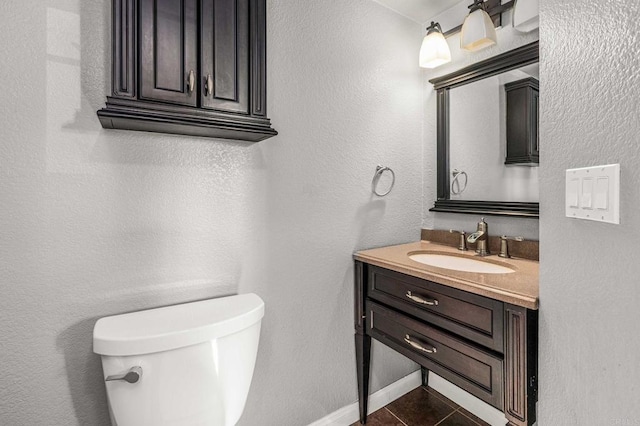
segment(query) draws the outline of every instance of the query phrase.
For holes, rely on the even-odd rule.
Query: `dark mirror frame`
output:
[[[450,176],[449,153],[450,136],[449,127],[449,93],[450,89],[464,85],[539,61],[539,42],[534,42],[468,66],[452,73],[439,77],[430,80],[436,90],[437,112],[437,199],[430,211],[441,212],[493,215],[539,218],[539,203],[523,202],[450,200]]]

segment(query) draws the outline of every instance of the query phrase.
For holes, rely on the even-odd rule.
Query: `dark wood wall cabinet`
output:
[[[106,107],[96,112],[103,127],[232,139],[255,142],[277,135],[266,115],[266,0],[113,0],[113,44],[112,95],[107,97]]]
[[[506,155],[505,164],[539,165],[539,137],[538,133],[539,113],[539,81],[533,77],[505,84],[506,100],[507,109],[506,114]]]
[[[430,370],[503,412],[512,426],[532,425],[536,420],[535,405],[537,398],[537,311],[513,305],[355,260],[355,337],[360,418],[365,424],[368,403],[371,337],[422,365],[425,385]]]

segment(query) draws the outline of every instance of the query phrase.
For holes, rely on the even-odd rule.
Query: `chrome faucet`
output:
[[[488,244],[488,225],[482,217],[481,220],[477,225],[477,231],[469,235],[467,239],[468,243],[476,243],[476,252],[478,256],[486,256],[490,255]]]

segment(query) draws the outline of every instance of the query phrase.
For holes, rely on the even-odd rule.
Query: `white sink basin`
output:
[[[444,254],[424,253],[409,254],[410,259],[431,266],[459,271],[492,274],[502,274],[516,272],[508,267],[480,260],[469,258]]]

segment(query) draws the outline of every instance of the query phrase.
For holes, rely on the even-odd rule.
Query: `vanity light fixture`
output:
[[[513,9],[513,16],[512,18],[513,28],[521,32],[529,32],[539,27],[539,0],[516,0]]]
[[[492,20],[489,15],[485,10],[484,5],[484,0],[474,0],[473,4],[469,6],[470,12],[463,22],[460,39],[460,48],[469,51],[477,51],[495,44],[497,40],[495,28]]]
[[[422,42],[419,57],[419,66],[423,68],[435,68],[451,61],[451,54],[449,46],[443,35],[440,24],[432,21],[430,25],[426,30],[427,32]]]

